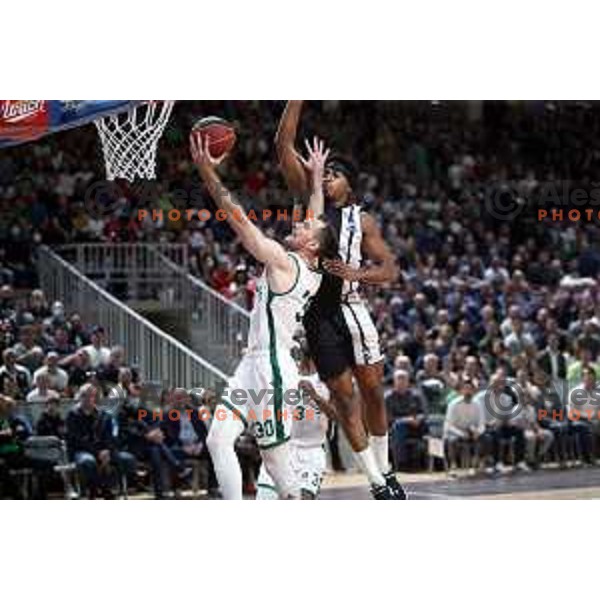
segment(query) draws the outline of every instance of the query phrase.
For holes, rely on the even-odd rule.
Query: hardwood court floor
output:
[[[398,474],[399,479],[407,489],[410,499],[436,500],[481,499],[600,499],[600,467],[566,469],[549,468],[529,473],[522,473],[491,477],[481,475],[473,477],[462,476],[457,479],[451,479],[445,474],[440,473],[428,474]],[[334,474],[326,476],[321,495],[321,499],[371,499],[364,478],[357,474]]]

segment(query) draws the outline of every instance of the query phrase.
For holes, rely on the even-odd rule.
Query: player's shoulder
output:
[[[375,230],[379,230],[379,223],[375,217],[369,212],[361,208],[360,215],[361,224],[363,231]]]

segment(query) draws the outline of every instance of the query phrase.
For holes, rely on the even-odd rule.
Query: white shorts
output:
[[[266,449],[276,446],[289,440],[295,410],[301,403],[301,397],[298,390],[299,374],[295,363],[289,353],[277,352],[278,360],[272,360],[269,353],[247,354],[240,363],[223,394],[221,402],[243,421],[245,425],[253,430],[259,448]]]
[[[316,447],[303,447],[297,445],[292,441],[289,446],[291,465],[297,481],[299,489],[309,493],[316,498],[319,493],[323,477],[323,473],[326,467],[326,456],[325,451],[322,446]],[[278,499],[278,496],[275,485],[267,471],[263,463],[261,467],[257,483],[257,500],[273,500]]]
[[[359,302],[342,302],[341,307],[344,317],[346,325],[351,337],[355,363],[358,365],[371,365],[380,362],[383,358],[380,342],[379,335],[372,318],[367,304],[363,301]]]

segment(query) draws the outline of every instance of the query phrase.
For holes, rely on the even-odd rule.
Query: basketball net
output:
[[[134,106],[126,113],[114,114],[98,119],[95,123],[101,140],[106,169],[107,180],[111,181],[118,178],[127,180],[131,182],[136,178],[155,179],[156,157],[157,145],[170,116],[174,103],[173,101],[151,101]]]

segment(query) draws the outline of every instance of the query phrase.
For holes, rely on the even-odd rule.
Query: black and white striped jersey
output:
[[[361,208],[357,203],[339,208],[332,205],[326,207],[326,218],[337,234],[338,244],[338,255],[341,260],[353,267],[358,268],[362,265],[363,259],[361,249],[363,235],[361,223]],[[320,287],[311,304],[311,309],[323,313],[327,313],[337,309],[341,301],[360,301],[359,282],[349,282],[329,274],[325,273]]]

